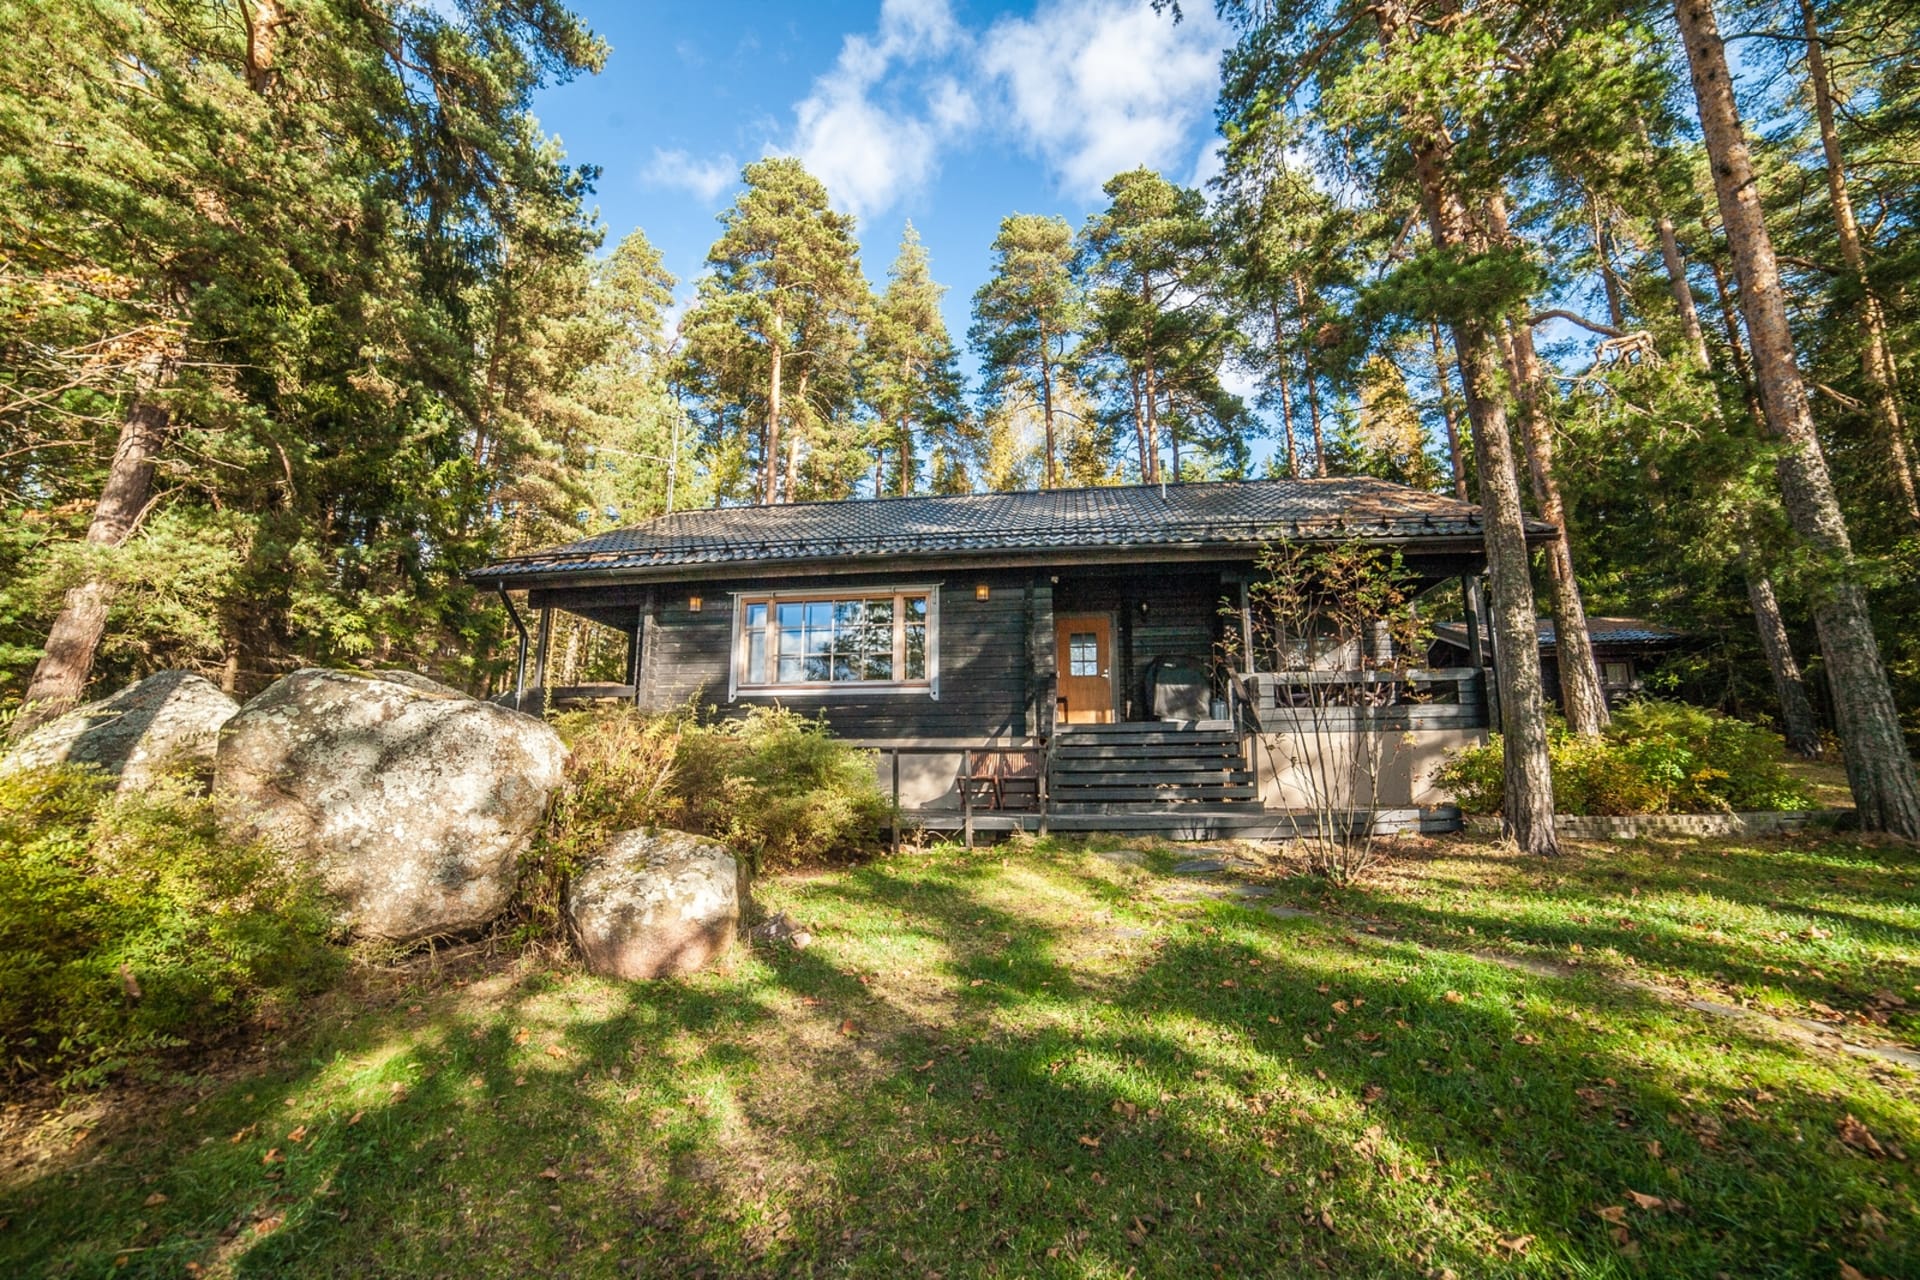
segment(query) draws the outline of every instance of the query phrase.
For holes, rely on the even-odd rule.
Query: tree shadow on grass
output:
[[[0,1267],[22,1274],[182,1275],[188,1262],[245,1275],[1107,1275],[1306,1274],[1631,1274],[1635,1267],[1594,1212],[1635,1190],[1687,1202],[1687,1213],[1634,1211],[1631,1240],[1667,1274],[1800,1274],[1811,1246],[1824,1242],[1870,1273],[1896,1274],[1916,1261],[1905,1238],[1854,1249],[1847,1217],[1871,1206],[1893,1224],[1910,1222],[1911,1193],[1894,1188],[1890,1164],[1828,1151],[1842,1108],[1882,1135],[1919,1146],[1902,1114],[1850,1067],[1811,1066],[1791,1049],[1726,1033],[1594,983],[1547,981],[1403,946],[1353,947],[1328,928],[1214,903],[1172,908],[1081,858],[880,866],[786,892],[781,905],[827,922],[813,948],[768,952],[693,981],[629,986],[535,975],[488,992],[444,990],[311,1039],[302,1057],[221,1092],[142,1142],[77,1156],[6,1192]],[[1674,1046],[1705,1033],[1726,1044],[1703,1065]]]
[[[1780,989],[1802,1000],[1871,1008],[1876,994],[1890,987],[1904,991],[1920,974],[1911,945],[1920,931],[1868,915],[1870,902],[1856,912],[1795,898],[1821,891],[1802,876],[1771,897],[1751,886],[1766,868],[1764,853],[1726,854],[1758,865],[1709,885],[1695,878],[1695,865],[1724,861],[1718,854],[1642,875],[1579,863],[1541,864],[1540,874],[1553,876],[1552,886],[1488,883],[1422,870],[1420,884],[1440,892],[1413,899],[1390,885],[1360,884],[1328,891],[1321,905],[1361,919],[1390,922],[1460,945],[1467,937],[1492,945],[1504,941],[1562,951],[1611,949],[1648,970],[1724,986]],[[1537,909],[1504,914],[1489,906],[1460,905],[1504,896],[1541,900]],[[1894,1009],[1891,1024],[1898,1031],[1920,1031],[1920,1000],[1913,1009]],[[1851,892],[1900,906],[1892,884],[1883,890],[1854,888]],[[1734,906],[1732,921],[1712,902],[1690,903],[1690,896],[1703,892]],[[1736,918],[1756,909],[1780,917],[1777,923]],[[1517,874],[1513,860],[1486,859],[1508,875]]]

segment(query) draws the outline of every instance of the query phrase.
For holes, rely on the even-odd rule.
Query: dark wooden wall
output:
[[[575,611],[626,631],[642,631],[639,703],[651,709],[665,709],[696,700],[720,715],[739,715],[752,706],[779,702],[808,716],[822,715],[838,736],[859,739],[953,739],[980,742],[995,738],[1026,738],[1043,731],[1036,718],[1052,694],[1041,694],[1032,638],[1042,625],[1047,635],[1046,666],[1051,668],[1051,587],[1047,575],[1028,570],[916,573],[910,569],[895,575],[852,575],[806,579],[741,578],[649,588],[588,588],[537,592],[532,603]],[[818,588],[823,592],[922,584],[938,587],[938,697],[922,691],[866,692],[851,688],[819,694],[741,693],[728,702],[734,593]],[[691,595],[700,594],[704,606],[697,614],[688,608]],[[980,584],[989,588],[986,601],[975,598]]]
[[[1223,622],[1218,612],[1223,601],[1237,601],[1237,570],[1218,567],[1191,571],[1164,566],[1147,566],[1136,572],[1062,575],[1054,596],[1056,613],[1109,613],[1116,619],[1114,660],[1120,681],[1121,715],[1129,720],[1149,717],[1145,680],[1152,663],[1161,657],[1189,659],[1206,669]]]
[[[1235,627],[1239,582],[1253,570],[1250,562],[1191,565],[1145,564],[1135,569],[1087,568],[914,571],[906,567],[896,574],[735,578],[672,585],[558,589],[535,592],[530,603],[580,613],[640,637],[639,702],[663,710],[695,700],[722,715],[739,715],[752,705],[778,701],[809,716],[821,715],[843,737],[872,740],[940,739],[973,742],[1029,738],[1052,733],[1055,684],[1054,617],[1064,613],[1106,613],[1114,618],[1114,661],[1124,717],[1147,718],[1146,675],[1156,658],[1179,658],[1207,665],[1227,627]],[[733,593],[818,587],[822,592],[930,584],[939,588],[939,697],[920,692],[867,693],[851,688],[820,694],[728,694]],[[687,607],[693,593],[704,601],[698,614]],[[980,584],[988,586],[988,599],[975,598]]]

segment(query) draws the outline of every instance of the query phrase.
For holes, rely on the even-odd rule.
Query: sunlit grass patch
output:
[[[337,1002],[231,1082],[188,1093],[12,1173],[0,1189],[0,1273],[37,1275],[238,1275],[427,1274],[992,1276],[1387,1275],[1800,1275],[1815,1254],[1885,1277],[1920,1266],[1907,1154],[1920,1155],[1914,1080],[1696,1015],[1603,977],[1602,950],[1654,969],[1618,921],[1701,954],[1737,954],[1781,913],[1841,906],[1855,916],[1800,962],[1844,964],[1847,946],[1913,982],[1911,958],[1878,932],[1900,916],[1881,867],[1847,846],[1811,850],[1787,871],[1781,905],[1695,890],[1696,872],[1750,879],[1735,851],[1643,849],[1533,866],[1463,843],[1351,891],[1280,880],[1280,894],[1331,912],[1305,920],[1187,893],[1164,853],[1110,859],[1083,844],[1040,841],[1009,849],[939,849],[847,872],[764,882],[762,904],[810,926],[812,945],[757,950],[685,982],[627,985],[538,968],[399,985],[358,1009]],[[1534,949],[1581,963],[1548,977],[1513,970],[1475,952]],[[1834,875],[1854,886],[1822,900]]]

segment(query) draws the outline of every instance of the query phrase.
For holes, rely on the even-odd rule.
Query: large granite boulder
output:
[[[280,680],[245,705],[220,733],[213,783],[241,834],[265,838],[317,872],[343,905],[344,921],[359,935],[405,942],[477,930],[501,913],[513,889],[517,858],[526,849],[563,777],[567,750],[549,725],[406,672],[363,674],[307,668]]]
[[[0,773],[63,764],[93,764],[116,776],[121,791],[142,789],[164,770],[181,768],[203,772],[212,766],[219,729],[239,711],[239,704],[207,679],[187,671],[164,671],[148,677],[107,698],[78,707],[31,730],[0,761]]]
[[[589,969],[598,974],[625,979],[648,979],[691,973],[731,947],[738,930],[743,898],[739,864],[722,844],[680,831],[647,829],[620,832],[573,877],[568,899],[569,920]]]

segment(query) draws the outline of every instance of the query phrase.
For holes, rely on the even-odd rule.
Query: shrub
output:
[[[537,935],[557,926],[565,883],[582,860],[616,831],[651,826],[670,826],[723,840],[756,871],[843,862],[873,850],[890,807],[878,784],[871,758],[834,738],[824,725],[782,708],[755,708],[742,718],[703,724],[690,708],[653,716],[627,707],[562,714],[553,723],[572,750],[567,783],[523,866],[520,894],[523,927]]]
[[[339,956],[327,943],[330,907],[317,886],[291,872],[262,844],[235,844],[220,833],[211,802],[184,779],[164,780],[145,792],[115,797],[109,777],[92,768],[63,766],[0,776],[0,1071],[11,1077],[57,1073],[65,1085],[90,1084],[158,1049],[212,1038],[262,1013],[324,988],[338,970]]]
[[[1600,738],[1582,738],[1557,725],[1549,732],[1549,747],[1556,811],[1568,814],[1618,815],[1753,810],[1798,810],[1812,806],[1807,786],[1787,772],[1780,760],[1775,736],[1767,731],[1716,712],[1677,703],[1642,701],[1621,708]],[[1498,813],[1503,797],[1503,750],[1497,734],[1485,745],[1459,752],[1441,771],[1437,780],[1454,793],[1461,808],[1468,813]]]

